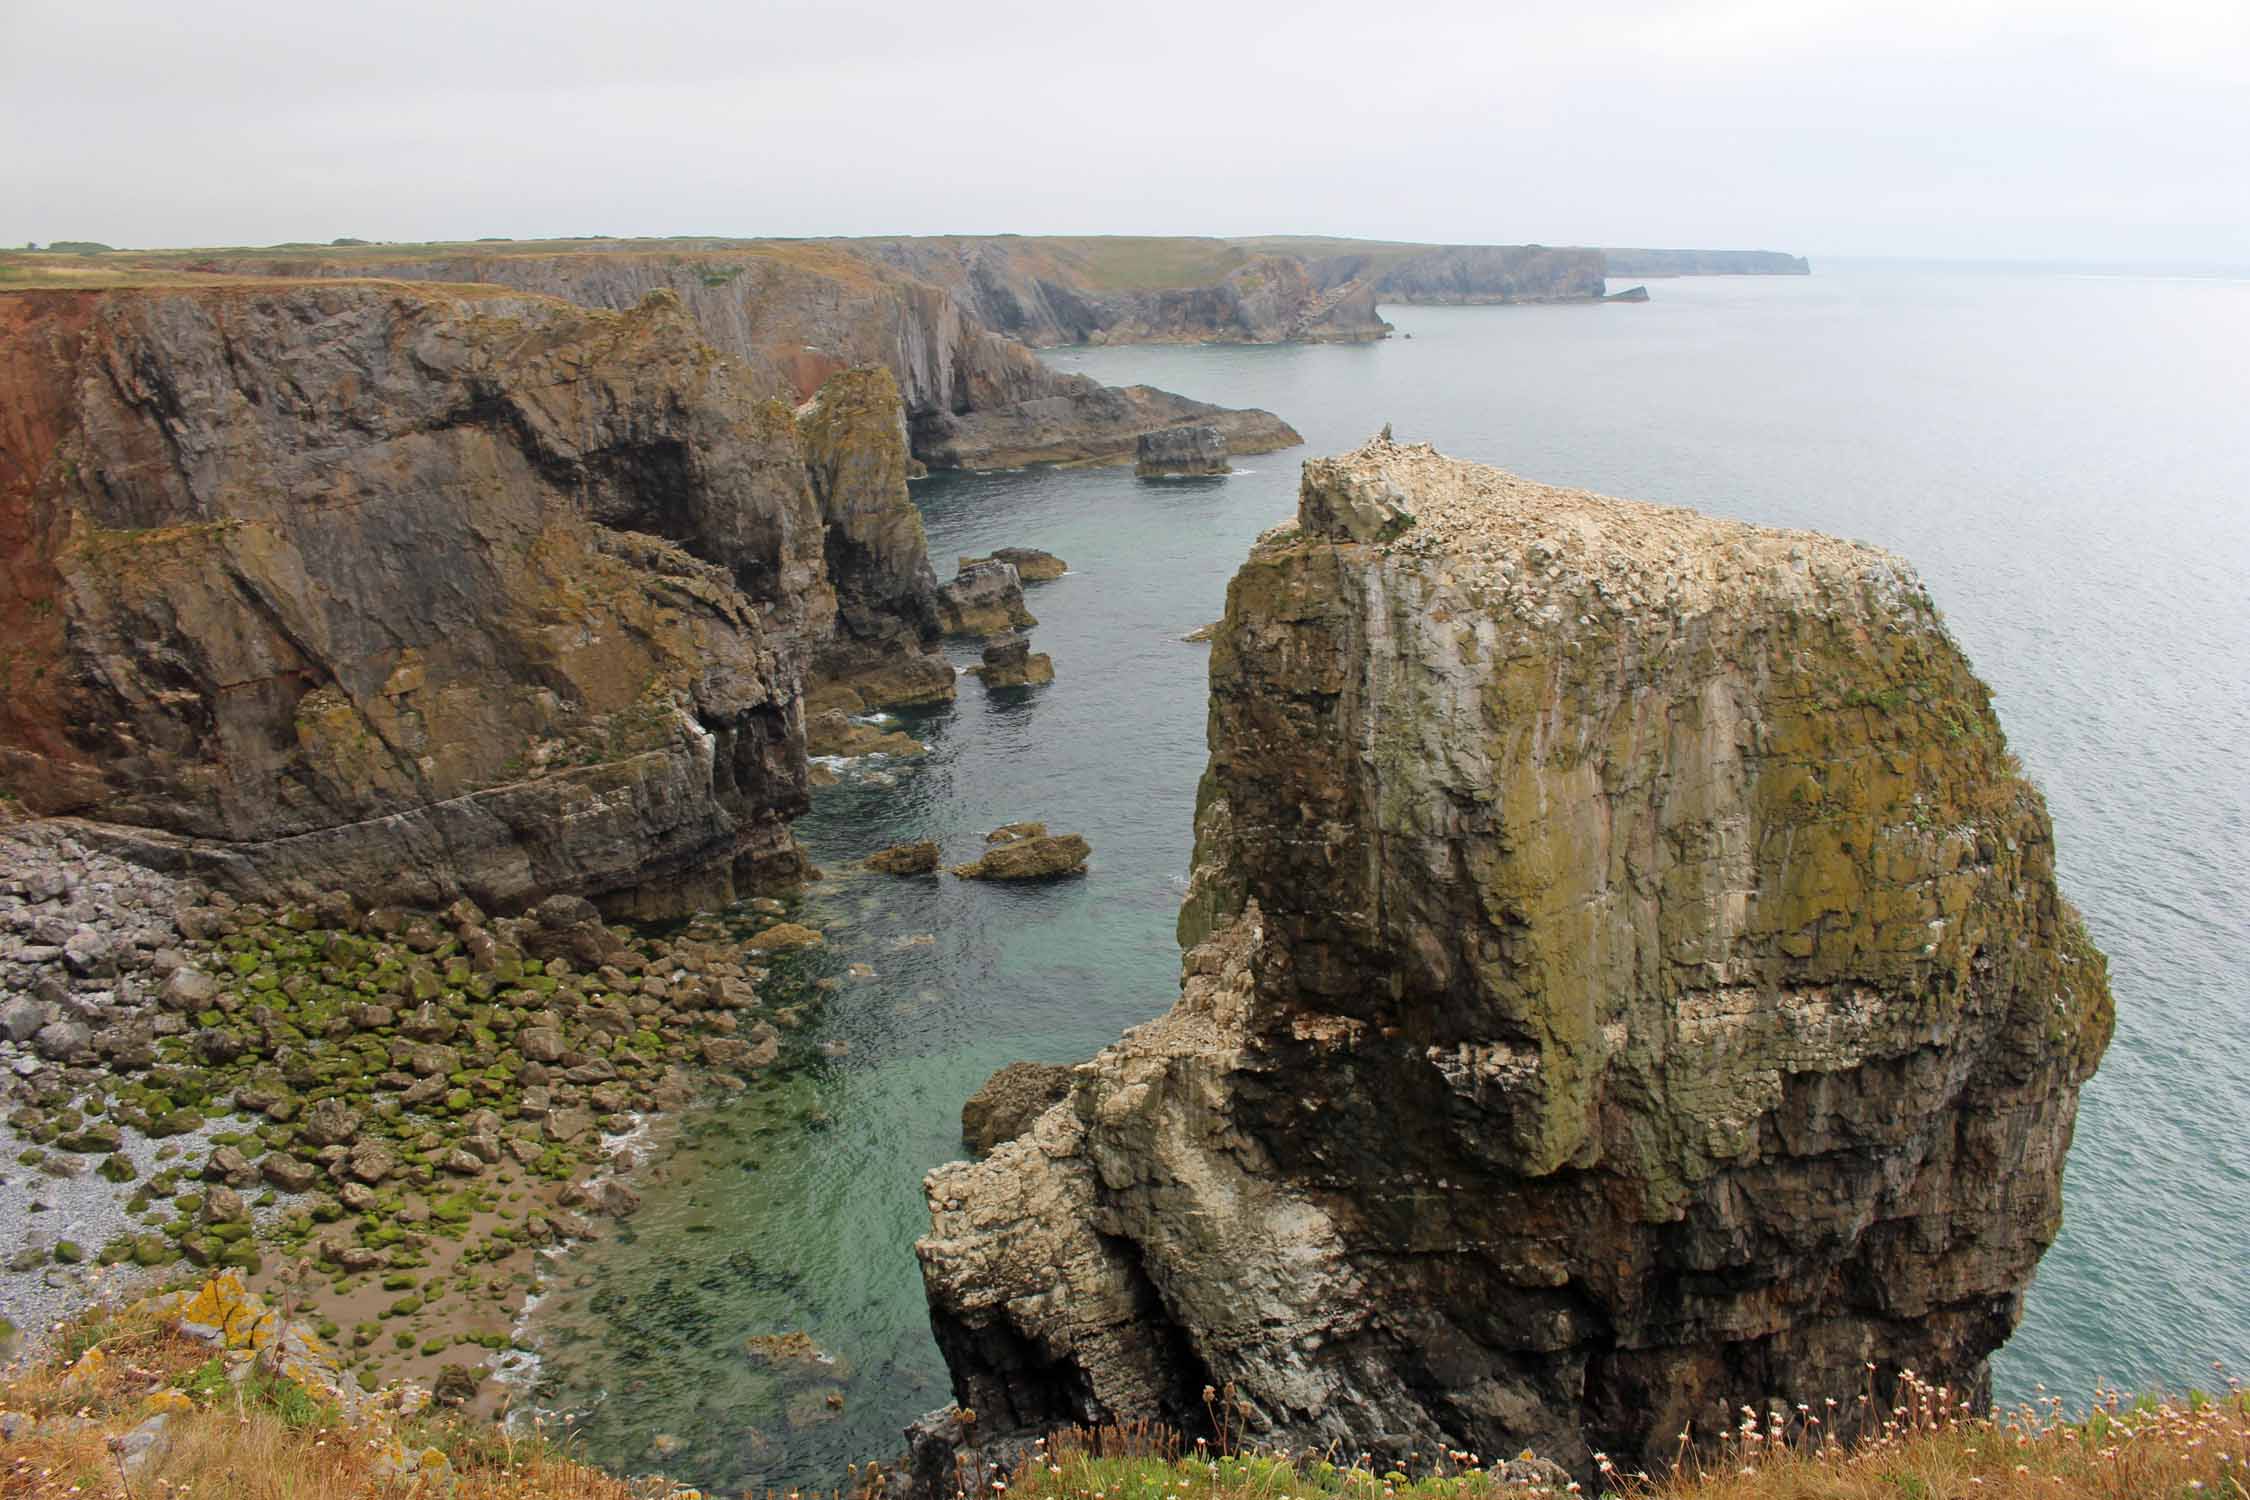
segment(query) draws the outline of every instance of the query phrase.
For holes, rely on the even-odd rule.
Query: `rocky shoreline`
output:
[[[9,1164],[0,1171],[0,1204],[20,1210],[0,1282],[0,1311],[31,1341],[121,1273],[161,1281],[232,1268],[256,1288],[289,1284],[362,1384],[430,1380],[510,1345],[516,1316],[540,1282],[535,1252],[582,1238],[639,1207],[632,1181],[649,1123],[812,1053],[819,989],[787,982],[790,954],[822,941],[769,897],[662,938],[606,925],[582,899],[556,896],[523,918],[489,918],[464,901],[438,914],[362,908],[339,894],[305,906],[266,908],[99,854],[66,823],[18,819],[0,832],[0,987],[15,996],[0,1011]]]

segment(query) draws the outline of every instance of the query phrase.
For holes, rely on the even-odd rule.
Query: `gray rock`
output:
[[[51,1018],[51,1007],[27,996],[19,995],[0,1004],[0,1033],[9,1041],[20,1044],[32,1040]]]
[[[1226,435],[1211,425],[1184,425],[1141,434],[1136,445],[1136,473],[1142,477],[1223,475],[1231,472]]]
[[[306,1110],[298,1127],[301,1139],[315,1147],[347,1145],[356,1140],[362,1124],[362,1116],[341,1099],[333,1097],[317,1101]]]
[[[382,1182],[394,1174],[397,1169],[396,1157],[388,1145],[378,1140],[364,1140],[353,1146],[348,1157],[348,1171],[350,1176],[360,1182],[371,1186]]]
[[[33,1044],[40,1056],[50,1061],[67,1061],[90,1051],[92,1029],[80,1022],[54,1021],[40,1028],[33,1038]]]
[[[1040,1114],[1069,1095],[1074,1069],[1068,1065],[1016,1062],[997,1070],[963,1106],[961,1114],[963,1140],[980,1156],[1021,1134]]]
[[[166,979],[159,992],[159,1001],[167,1009],[180,1012],[197,1012],[211,1007],[220,994],[220,985],[216,979],[196,968],[184,967],[177,969]]]

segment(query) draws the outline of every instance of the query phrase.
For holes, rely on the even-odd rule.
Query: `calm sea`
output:
[[[916,486],[935,558],[1024,544],[1061,553],[1073,572],[1030,593],[1060,679],[1048,689],[989,696],[971,679],[953,709],[911,721],[932,752],[919,768],[861,763],[822,796],[798,832],[832,876],[806,903],[831,945],[795,977],[817,1001],[794,1075],[697,1114],[623,1233],[575,1253],[530,1324],[543,1343],[542,1401],[573,1412],[593,1456],[722,1488],[840,1479],[847,1461],[892,1455],[902,1423],[947,1399],[910,1245],[926,1223],[919,1178],[958,1151],[958,1106],[993,1068],[1018,1058],[1073,1062],[1170,1004],[1178,970],[1173,934],[1204,747],[1204,650],[1177,638],[1221,613],[1225,585],[1256,532],[1291,513],[1299,458],[1352,446],[1380,428],[1539,479],[1879,542],[1917,562],[2054,811],[2064,883],[2112,960],[2119,1036],[2083,1102],[2061,1241],[2042,1265],[2022,1330],[1996,1362],[2001,1395],[2211,1381],[2210,1361],[2250,1362],[2250,354],[2250,281],[1823,263],[1814,277],[1656,281],[1647,305],[1386,310],[1404,337],[1365,347],[1129,348],[1056,352],[1059,367],[1282,413],[1309,441],[1218,481],[1141,481],[1118,469],[937,476]],[[1032,890],[851,875],[848,862],[905,837],[938,837],[952,860],[972,857],[984,830],[1022,817],[1085,833],[1097,852],[1086,880]],[[802,1329],[832,1360],[775,1364],[744,1352],[746,1338]]]

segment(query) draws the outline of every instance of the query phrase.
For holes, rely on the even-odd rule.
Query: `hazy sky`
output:
[[[1546,0],[1314,0],[1249,7],[1222,0],[958,0],[958,4],[763,0],[397,0],[368,4],[0,0],[0,245],[74,237],[130,246],[589,234],[967,232],[1327,233],[1438,240],[1788,249],[1801,253],[2250,261],[2250,0]]]

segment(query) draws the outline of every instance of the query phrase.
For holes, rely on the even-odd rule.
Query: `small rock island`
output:
[[[1193,476],[1214,476],[1232,473],[1225,436],[1215,426],[1202,425],[1167,428],[1139,435],[1136,452],[1136,473],[1142,477]]]

